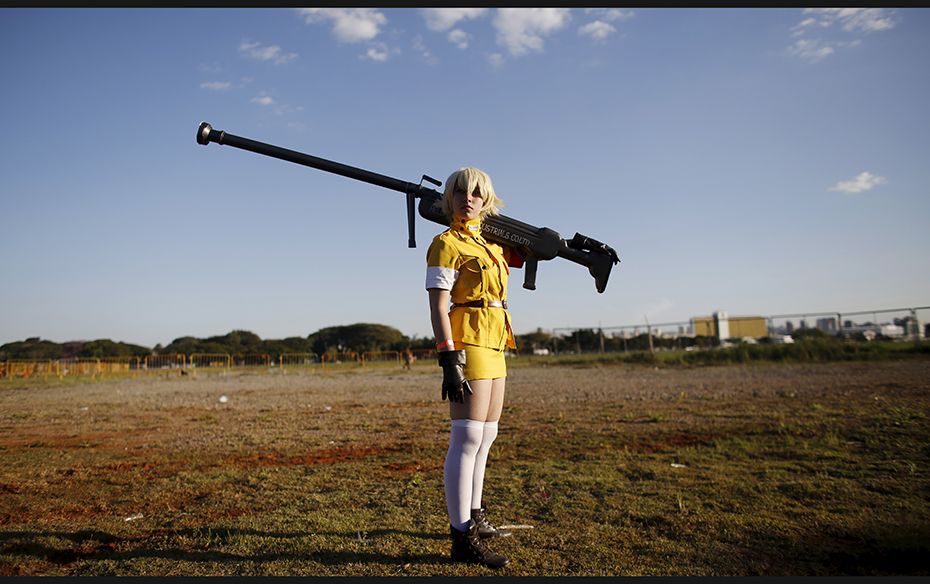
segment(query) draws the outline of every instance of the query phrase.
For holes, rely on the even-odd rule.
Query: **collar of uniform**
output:
[[[458,233],[468,237],[476,238],[481,235],[481,220],[479,219],[466,220],[462,219],[454,219],[451,225],[452,229]]]

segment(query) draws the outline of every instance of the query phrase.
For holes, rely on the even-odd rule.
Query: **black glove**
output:
[[[442,395],[442,400],[445,400],[448,394],[450,402],[464,403],[464,392],[467,391],[469,395],[474,394],[464,375],[464,365],[466,361],[465,350],[438,351],[438,362],[443,370]]]

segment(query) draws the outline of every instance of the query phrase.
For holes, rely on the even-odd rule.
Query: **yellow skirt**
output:
[[[466,356],[466,362],[464,368],[465,378],[469,380],[476,379],[493,379],[502,377],[506,377],[506,364],[504,355],[504,351],[500,351],[489,348],[466,344],[460,346],[465,350]]]

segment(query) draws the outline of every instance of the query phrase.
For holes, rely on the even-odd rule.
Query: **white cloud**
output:
[[[492,53],[487,55],[487,58],[490,64],[495,68],[499,68],[503,66],[505,60],[502,54],[498,53]]]
[[[217,91],[222,91],[230,89],[231,85],[230,82],[211,81],[209,82],[204,82],[200,84],[200,88],[207,89]]]
[[[816,23],[823,28],[831,27],[834,23],[839,23],[845,32],[875,32],[892,29],[897,23],[891,10],[879,8],[806,8],[802,13],[813,15],[802,21],[802,25],[806,22],[808,27]]]
[[[352,43],[370,41],[376,38],[380,32],[381,27],[387,23],[387,19],[384,14],[372,8],[299,8],[298,12],[308,24],[326,21],[330,21],[333,25],[332,32],[339,41]],[[379,52],[375,48],[375,53]]]
[[[269,46],[262,46],[257,42],[251,42],[243,41],[239,47],[239,52],[251,58],[263,61],[271,61],[276,65],[286,63],[296,58],[297,53],[284,53],[279,46],[275,45]]]
[[[427,63],[433,65],[439,62],[438,58],[436,58],[424,43],[421,35],[416,35],[412,40],[412,48],[422,56]]]
[[[596,16],[598,20],[612,22],[619,20],[626,20],[633,17],[634,13],[630,10],[625,11],[621,9],[613,8],[588,8],[584,10],[585,14],[591,14]]]
[[[810,33],[816,33],[820,38],[802,38],[787,48],[787,54],[814,62],[820,61],[827,56],[834,53],[836,48],[859,46],[862,39],[844,40],[828,40],[821,37],[824,35],[836,37],[831,31],[836,24],[845,33],[852,35],[866,34],[889,30],[897,24],[893,11],[879,8],[805,8],[802,13],[806,16],[798,24],[791,28],[791,37],[804,37]]]
[[[252,103],[256,103],[262,106],[270,106],[275,104],[275,101],[269,96],[265,95],[261,95],[253,98],[250,100]]]
[[[839,182],[827,190],[849,193],[857,193],[870,190],[879,185],[888,182],[886,178],[872,174],[872,172],[864,171],[851,180]]]
[[[559,30],[566,26],[571,18],[569,9],[563,8],[499,8],[492,24],[497,31],[497,44],[506,47],[512,56],[520,56],[526,54],[530,51],[543,51],[543,37]]]
[[[462,20],[474,19],[482,17],[490,10],[486,8],[423,8],[419,10],[426,22],[427,28],[433,31],[440,32],[448,30]]]
[[[267,92],[263,91],[249,101],[265,108],[272,114],[278,116],[288,116],[303,112],[303,107],[299,106],[295,107],[288,104],[280,103],[267,94]]]
[[[374,47],[370,47],[365,54],[365,58],[376,61],[382,62],[388,60],[388,51]]]
[[[818,40],[799,39],[792,45],[788,47],[787,52],[790,56],[798,57],[813,62],[817,62],[835,52],[833,47]]]
[[[448,34],[448,41],[461,49],[465,49],[469,46],[470,35],[459,29],[453,29]]]
[[[813,18],[806,18],[796,25],[791,29],[791,36],[795,37],[802,36],[813,26],[817,24],[817,20]]]
[[[634,14],[632,11],[613,8],[588,8],[583,11],[587,15],[593,15],[596,19],[593,21],[583,25],[578,28],[578,35],[587,36],[597,41],[604,40],[611,35],[617,32],[616,28],[610,23],[625,20],[632,18]]]
[[[578,28],[578,33],[583,36],[588,36],[596,40],[603,40],[612,34],[616,32],[616,28],[606,22],[596,20]]]
[[[867,32],[874,32],[888,30],[894,27],[897,23],[893,18],[883,16],[882,9],[871,8],[846,19],[843,25],[843,29],[850,32],[860,31]]]
[[[366,59],[378,62],[383,62],[389,59],[392,54],[399,54],[401,49],[388,47],[385,43],[377,42],[371,44],[364,54],[360,55],[359,58]]]
[[[836,49],[849,48],[855,47],[861,45],[861,40],[857,39],[850,41],[824,41],[820,39],[799,39],[792,45],[788,47],[786,51],[789,55],[807,60],[812,63],[818,62],[828,56],[835,53]]]

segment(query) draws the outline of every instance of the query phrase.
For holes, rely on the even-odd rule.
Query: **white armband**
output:
[[[451,290],[458,277],[459,272],[451,268],[434,266],[427,267],[425,286],[428,289],[435,288],[447,290]]]

